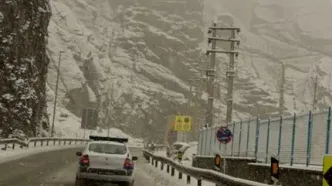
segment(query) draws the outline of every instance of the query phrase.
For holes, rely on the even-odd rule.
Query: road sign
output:
[[[192,118],[190,116],[178,115],[176,117],[175,115],[174,127],[174,131],[191,131],[192,127]]]
[[[189,116],[183,116],[183,122],[184,120],[183,127],[183,131],[191,131],[192,129],[192,118]]]
[[[218,168],[220,168],[221,164],[221,158],[219,154],[216,154],[215,159],[215,166]]]
[[[231,131],[226,127],[221,127],[217,130],[216,135],[216,137],[219,142],[225,144],[229,143],[232,139],[233,136]]]
[[[174,131],[182,131],[182,128],[183,120],[182,116],[175,116],[174,129]]]
[[[279,160],[273,157],[271,157],[271,179],[272,183],[278,184],[279,182],[279,174],[280,176],[279,167]]]
[[[96,109],[92,108],[84,108],[83,110],[81,124],[81,128],[84,129],[95,129],[97,128],[98,118],[98,113]]]
[[[332,155],[325,155],[323,159],[323,184],[321,185],[326,186],[332,186]]]

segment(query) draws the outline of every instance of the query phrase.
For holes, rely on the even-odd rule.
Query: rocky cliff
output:
[[[48,129],[48,118],[46,110],[46,81],[48,69],[49,59],[46,53],[46,48],[48,37],[48,25],[51,15],[51,11],[48,0],[24,1],[8,0],[0,2],[0,121],[1,137],[8,137],[12,135],[18,135],[35,136],[41,132],[40,128]]]
[[[319,75],[318,90],[318,109],[326,108],[331,102],[329,74],[331,59],[328,53],[328,44],[323,44],[321,39],[310,33],[317,33],[316,27],[304,23],[304,15],[315,15],[319,13],[317,7],[328,6],[324,0],[319,0],[320,4],[313,6],[314,2],[297,0],[292,3],[282,1],[200,0],[165,1],[137,0],[116,0],[100,1],[74,0],[70,1],[58,0],[51,3],[53,14],[49,27],[50,37],[48,48],[51,59],[48,76],[48,102],[51,103],[54,97],[54,93],[58,55],[60,50],[65,51],[61,64],[60,102],[59,111],[73,113],[79,122],[82,108],[98,105],[101,109],[101,126],[119,127],[137,135],[143,135],[158,130],[159,126],[165,125],[167,115],[188,112],[187,106],[188,98],[193,98],[195,103],[188,108],[192,114],[203,117],[206,98],[204,79],[194,85],[195,92],[193,97],[189,94],[189,78],[203,78],[207,59],[205,53],[207,41],[207,28],[213,20],[225,25],[233,25],[241,27],[242,31],[239,37],[241,39],[240,54],[236,64],[236,74],[234,100],[234,120],[259,114],[265,117],[277,114],[278,107],[281,64],[286,62],[285,114],[306,112],[311,109],[313,88],[313,77]],[[227,80],[225,76],[227,68],[228,56],[218,55],[217,64],[218,76],[216,86],[217,99],[215,103],[216,123],[220,124],[226,111],[225,100]],[[70,125],[65,118],[60,118],[64,125]]]

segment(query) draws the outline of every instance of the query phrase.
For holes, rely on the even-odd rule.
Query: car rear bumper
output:
[[[134,177],[131,175],[132,176],[122,175],[104,175],[96,173],[82,172],[78,172],[77,177],[79,179],[90,180],[104,182],[130,182],[130,183],[134,181]]]

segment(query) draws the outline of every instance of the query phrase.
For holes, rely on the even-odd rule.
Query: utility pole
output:
[[[208,43],[212,43],[212,50],[207,50],[207,55],[211,53],[211,61],[206,72],[206,75],[208,79],[207,83],[208,87],[207,89],[209,95],[208,99],[208,103],[206,119],[206,126],[213,126],[213,104],[214,96],[213,94],[214,90],[215,68],[215,61],[216,53],[225,53],[230,55],[230,60],[229,67],[227,73],[228,81],[227,106],[226,121],[225,125],[231,122],[232,118],[233,95],[234,73],[234,62],[235,56],[238,56],[238,52],[234,51],[234,43],[238,43],[236,44],[239,45],[240,41],[235,39],[235,32],[240,32],[240,28],[230,27],[227,28],[223,27],[217,27],[217,23],[213,23],[213,27],[209,27],[209,34],[212,33],[212,37],[208,37]],[[231,42],[231,46],[230,51],[220,50],[216,50],[216,41]],[[217,38],[217,30],[224,31],[224,30],[231,31],[231,38]]]
[[[107,122],[108,129],[107,136],[110,137],[110,121],[109,117],[111,117],[111,108],[108,108],[111,106],[113,106],[113,101],[114,85],[114,78],[112,78],[111,91],[110,90],[111,94],[111,95],[109,99],[108,98],[109,103],[108,107],[107,112],[108,110],[107,115],[106,117],[108,118],[107,120],[108,124]]]
[[[192,114],[190,111],[190,107],[193,101],[193,93],[197,93],[197,90],[193,90],[194,84],[195,86],[195,82],[203,80],[200,78],[190,78],[189,81],[189,87],[190,85],[189,92],[189,96],[187,106],[187,113]]]
[[[196,128],[199,128],[198,124],[197,127],[195,124],[197,124],[195,118],[194,120],[195,113],[191,108],[191,104],[195,103],[195,101],[193,93],[198,93],[197,89],[192,89],[194,88],[197,81],[201,81],[203,79],[201,78],[190,78],[189,81],[190,88],[189,89],[189,96],[187,106],[187,114],[191,116],[192,116],[194,124],[193,126],[192,127],[192,135],[191,135],[194,139],[194,131],[198,129]],[[189,137],[189,135],[188,134],[187,137],[187,141]]]
[[[214,82],[213,84],[215,77],[215,61],[216,53],[217,52],[212,52],[211,56],[210,60],[211,59],[210,63],[207,67],[206,73],[207,79],[207,83],[208,101],[206,118],[206,122],[205,127],[208,127],[213,125],[213,111],[214,91]],[[209,29],[208,33],[211,33],[212,31],[212,37],[216,39],[217,29]],[[216,40],[212,40],[212,46],[212,50],[215,51],[216,49]],[[216,23],[213,23],[213,27],[217,27]],[[208,44],[209,42],[210,44],[211,40],[208,40]],[[208,51],[207,54],[208,55],[209,55]]]
[[[215,53],[222,53],[229,54],[230,58],[229,67],[227,71],[228,82],[227,103],[227,108],[226,119],[227,123],[222,124],[222,126],[227,127],[230,122],[231,124],[232,118],[233,95],[234,73],[234,64],[235,56],[238,56],[238,52],[234,51],[234,43],[240,44],[240,41],[235,39],[235,32],[240,32],[240,28],[230,27],[227,28],[223,27],[218,27],[215,22],[212,27],[210,27],[208,33],[212,33],[212,37],[208,37],[208,43],[212,43],[212,50],[207,50],[207,55],[212,53],[211,57],[211,61],[206,72],[206,74],[208,81],[208,91],[209,95],[208,100],[208,106],[206,120],[206,127],[213,125],[213,99],[214,101],[213,95],[214,89],[215,67]],[[231,42],[231,46],[229,51],[221,50],[216,50],[216,41]],[[217,30],[224,31],[231,31],[231,37],[226,39],[227,38],[220,38],[216,35]],[[223,165],[223,171],[226,175],[226,150],[227,146],[224,144],[224,151],[223,158],[224,156]]]
[[[284,105],[284,99],[285,83],[285,64],[284,62],[282,63],[281,74],[280,86],[279,101],[279,115],[281,116],[283,115]]]
[[[314,83],[314,94],[313,98],[312,111],[315,111],[316,110],[317,100],[317,91],[318,79],[318,75],[316,75]]]
[[[227,107],[226,120],[227,124],[230,124],[232,121],[233,101],[233,94],[234,80],[235,72],[234,67],[235,59],[235,55],[238,55],[238,53],[230,53],[230,58],[229,67],[227,71],[226,75],[228,79],[227,99]],[[234,40],[235,38],[235,34],[236,30],[232,28],[231,33],[231,38],[229,39]],[[231,41],[231,45],[230,50],[231,51],[233,52],[235,48],[234,43],[236,41]],[[239,41],[238,44],[239,46]]]
[[[63,51],[60,51],[59,54],[58,64],[57,73],[56,85],[55,92],[54,104],[53,109],[52,127],[51,128],[51,137],[53,137],[54,133],[54,126],[56,111],[57,98],[58,94],[58,86],[59,82],[60,72],[61,59]]]

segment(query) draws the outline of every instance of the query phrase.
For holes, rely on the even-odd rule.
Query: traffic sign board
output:
[[[81,124],[81,128],[84,129],[91,129],[95,130],[97,128],[98,118],[98,113],[96,109],[94,108],[84,108],[83,110]]]
[[[177,131],[182,131],[182,128],[183,120],[181,116],[176,116],[175,119],[174,130]]]
[[[191,131],[192,127],[192,118],[189,116],[177,115],[179,116],[175,116],[174,129],[176,131]]]
[[[280,172],[279,169],[279,160],[277,158],[273,157],[271,157],[271,179],[272,183],[277,184],[279,183]]]
[[[325,155],[323,159],[323,184],[321,185],[326,186],[332,186],[332,155]]]
[[[184,116],[183,122],[184,120],[183,127],[183,131],[191,131],[192,127],[192,123],[191,122],[192,120],[190,116]]]
[[[229,143],[232,139],[233,135],[231,131],[226,127],[221,127],[217,130],[216,135],[216,137],[219,142],[225,144]]]
[[[219,154],[216,154],[215,159],[215,166],[219,168],[220,168],[221,164],[221,158]]]

